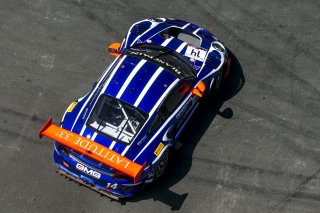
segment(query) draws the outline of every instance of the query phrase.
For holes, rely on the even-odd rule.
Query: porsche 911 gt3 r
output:
[[[170,147],[174,146],[198,105],[201,98],[211,91],[218,90],[222,76],[227,74],[230,62],[226,48],[208,31],[194,24],[185,21],[166,18],[156,18],[143,20],[132,25],[122,43],[114,43],[109,46],[109,53],[117,57],[94,85],[91,91],[84,97],[72,103],[66,111],[59,126],[54,125],[50,119],[39,132],[40,138],[44,135],[56,141],[54,155],[54,160],[58,167],[59,173],[68,177],[114,199],[131,196],[135,194],[147,184],[152,182],[161,176],[167,163]]]

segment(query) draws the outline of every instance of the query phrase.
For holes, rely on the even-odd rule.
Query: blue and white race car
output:
[[[44,135],[55,140],[54,162],[59,166],[58,172],[105,195],[115,199],[134,195],[146,185],[159,178],[167,165],[170,148],[174,146],[198,105],[201,98],[207,94],[218,89],[222,78],[228,74],[230,62],[227,50],[222,43],[208,31],[194,24],[185,21],[168,18],[154,18],[140,21],[132,25],[127,35],[122,43],[114,43],[109,46],[109,53],[117,57],[85,97],[81,98],[70,105],[63,116],[60,126],[54,125],[50,119],[39,132],[40,138]]]

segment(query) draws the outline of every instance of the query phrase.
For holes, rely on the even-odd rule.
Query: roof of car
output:
[[[152,111],[161,97],[170,91],[179,80],[179,78],[166,69],[150,61],[143,59],[126,55],[123,55],[115,65],[107,83],[104,93],[110,95],[128,103],[148,113]]]

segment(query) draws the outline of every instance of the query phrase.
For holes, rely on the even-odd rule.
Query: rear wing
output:
[[[42,138],[44,135],[68,147],[88,156],[117,170],[133,178],[135,183],[137,182],[145,167],[146,167],[146,162],[144,165],[140,165],[121,155],[116,152],[101,145],[89,139],[75,133],[62,128],[52,123],[52,118],[50,118],[42,128],[39,132],[39,138]]]

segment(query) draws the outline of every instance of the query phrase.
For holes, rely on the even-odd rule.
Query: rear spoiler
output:
[[[75,133],[62,128],[52,123],[52,118],[50,118],[42,128],[39,132],[39,138],[42,138],[44,135],[68,147],[88,156],[117,170],[133,178],[136,184],[139,178],[147,164],[140,165],[121,155],[116,152],[101,145],[89,139]]]

